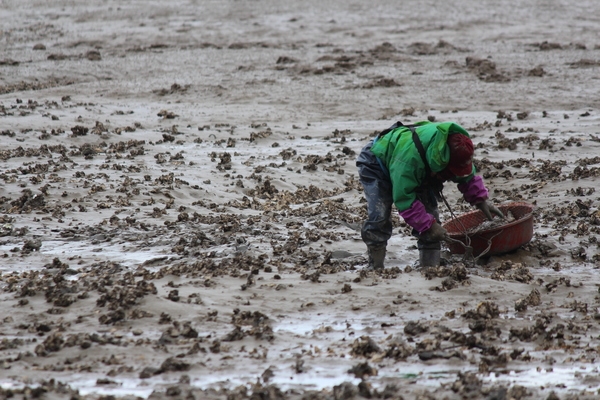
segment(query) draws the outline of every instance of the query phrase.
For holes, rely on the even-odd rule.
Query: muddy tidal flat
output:
[[[0,398],[61,400],[204,399],[407,399],[505,399],[600,399],[600,98],[599,2],[593,1],[423,1],[405,5],[393,1],[157,0],[66,1],[0,0],[0,373]],[[408,226],[394,213],[394,234],[388,244],[385,271],[370,271],[359,229],[367,211],[355,164],[358,153],[372,137],[398,120],[408,123],[426,120],[458,122],[470,132],[475,146],[475,164],[496,205],[522,201],[533,206],[534,235],[530,242],[510,253],[468,260],[444,250],[445,264],[439,268],[417,269],[418,252]],[[449,207],[439,204],[443,221],[472,210],[452,183],[445,186]]]

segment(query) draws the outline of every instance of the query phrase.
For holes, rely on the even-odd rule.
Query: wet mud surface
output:
[[[98,6],[71,2],[1,1],[0,49],[0,397],[20,399],[343,399],[366,398],[424,399],[597,399],[600,325],[600,206],[597,189],[600,173],[600,106],[595,92],[600,55],[595,2],[500,6],[489,2],[429,3],[402,11],[392,2],[281,3],[262,0],[214,2],[105,2]],[[534,205],[534,237],[517,251],[468,263],[445,250],[443,267],[416,269],[418,253],[409,228],[396,214],[384,271],[369,271],[359,228],[367,213],[354,161],[367,140],[397,120],[408,122],[454,120],[471,132],[476,146],[475,163],[495,203],[524,202]],[[472,211],[450,183],[444,189],[454,215]],[[443,221],[452,219],[450,210],[440,204]]]

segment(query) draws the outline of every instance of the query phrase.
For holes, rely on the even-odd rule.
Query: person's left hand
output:
[[[492,204],[490,203],[486,200],[484,200],[484,201],[480,203],[475,205],[475,207],[476,207],[482,211],[488,220],[493,220],[494,215],[495,215],[503,219],[505,218],[502,212],[496,207]]]
[[[440,225],[437,221],[434,221],[431,227],[420,236],[426,241],[433,242],[438,242],[443,241],[447,234],[447,230]]]

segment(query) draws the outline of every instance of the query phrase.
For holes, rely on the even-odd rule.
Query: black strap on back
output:
[[[443,199],[442,191],[443,189],[443,182],[433,177],[431,173],[431,169],[426,158],[425,150],[416,131],[414,126],[406,126],[411,130],[412,134],[412,138],[415,145],[420,155],[425,167],[426,174],[425,183],[429,188],[437,200]]]
[[[426,154],[424,148],[416,131],[414,127],[407,127],[411,130],[412,134],[412,138],[424,164],[425,166],[427,179],[431,176],[431,170],[426,158]]]
[[[376,136],[376,139],[378,139],[384,136],[393,130],[401,126],[405,126],[400,122],[397,122],[389,128],[382,131]]]
[[[422,144],[416,131],[416,125],[406,125],[401,122],[402,121],[398,121],[389,128],[381,132],[377,135],[377,139],[381,138],[393,130],[400,127],[404,127],[408,129],[412,132],[412,138],[415,145],[418,151],[425,166],[426,172],[426,176],[429,178],[431,174],[431,170],[427,161],[426,156],[425,150]]]
[[[424,164],[426,173],[425,184],[429,186],[436,198],[440,199],[443,186],[443,184],[440,180],[434,179],[431,175],[431,169],[428,162],[426,158],[426,153],[422,143],[416,131],[417,125],[409,124],[411,125],[406,125],[399,121],[397,121],[394,125],[378,134],[377,139],[381,138],[393,130],[400,127],[404,127],[408,129],[412,132],[412,137],[413,141],[422,160]]]

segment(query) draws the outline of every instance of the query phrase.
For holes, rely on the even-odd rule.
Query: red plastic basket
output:
[[[506,216],[510,210],[516,220],[500,226],[471,233],[468,233],[486,220],[485,215],[479,210],[466,213],[448,222],[443,225],[451,239],[458,240],[468,245],[467,235],[470,239],[470,245],[473,249],[473,256],[477,257],[483,253],[487,256],[503,254],[517,249],[531,240],[533,236],[533,215],[534,205],[522,202],[513,202],[497,206]],[[465,247],[458,243],[449,242],[448,246],[451,253],[456,254],[465,254]]]

